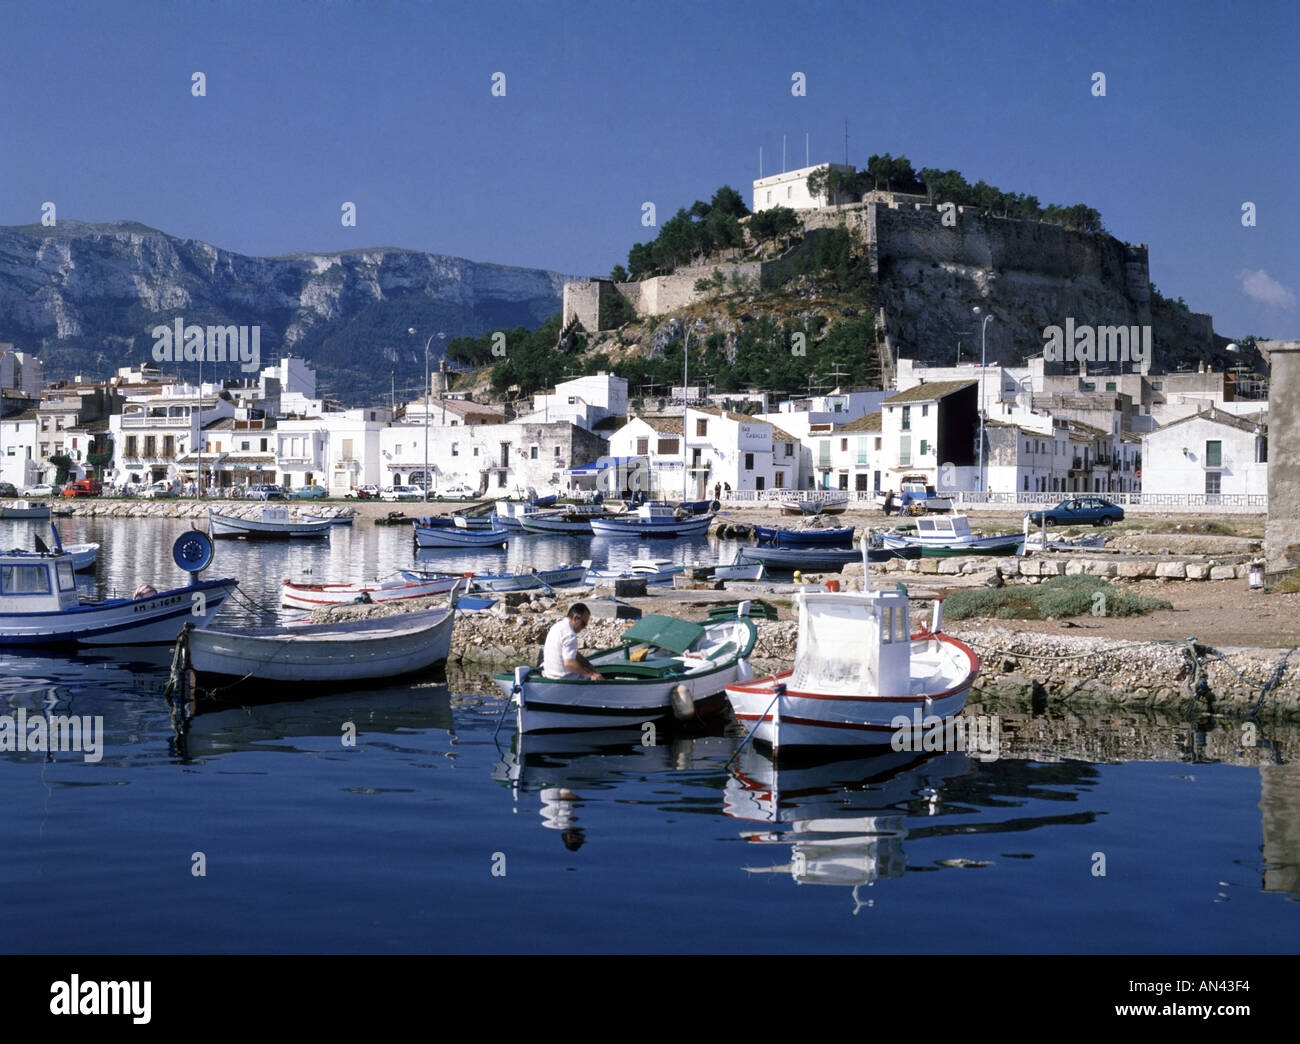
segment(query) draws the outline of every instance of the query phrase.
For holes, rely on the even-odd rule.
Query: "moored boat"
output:
[[[1021,553],[1025,537],[1019,533],[985,536],[971,530],[968,516],[960,513],[917,518],[916,523],[917,529],[915,535],[885,533],[881,535],[882,546],[892,550],[919,548],[923,557],[947,557],[972,554],[985,555],[1009,555]]]
[[[82,544],[63,544],[63,550],[71,556],[74,571],[83,571],[92,569],[95,564],[100,547],[100,543],[86,543]]]
[[[590,560],[585,560],[579,565],[564,565],[550,570],[519,570],[511,573],[489,574],[474,574],[468,578],[470,591],[479,592],[485,591],[497,593],[551,588],[582,583],[590,565]],[[407,575],[420,575],[412,573]]]
[[[847,546],[853,543],[854,527],[818,528],[813,527],[792,529],[756,526],[753,531],[759,542],[781,547],[812,546]]]
[[[333,522],[328,519],[309,520],[292,518],[287,507],[263,506],[258,514],[248,517],[220,513],[209,508],[210,529],[214,537],[222,538],[265,539],[327,538]]]
[[[509,530],[492,527],[488,528],[471,528],[465,523],[463,518],[457,518],[454,525],[427,525],[418,520],[413,523],[415,539],[419,548],[442,548],[475,547],[480,548],[503,547],[507,544],[510,534]]]
[[[796,515],[841,514],[847,509],[848,499],[848,492],[823,492],[806,498],[798,497],[789,497],[779,501],[783,514]]]
[[[493,679],[507,695],[517,697],[519,733],[642,726],[646,722],[689,720],[722,706],[722,690],[731,682],[752,677],[748,660],[758,633],[754,623],[744,614],[703,625],[664,616],[648,615],[624,632],[620,646],[587,654],[587,658],[603,677],[601,681],[545,679],[540,668],[518,667],[515,672],[496,674]]]
[[[599,536],[667,537],[672,538],[706,534],[715,516],[711,514],[697,515],[665,503],[646,503],[637,507],[635,518],[592,518],[591,523],[592,532]]]
[[[763,546],[742,546],[739,550],[739,558],[760,563],[768,569],[785,570],[838,570],[848,563],[862,560],[861,552],[853,547],[843,548],[818,547],[786,548]],[[880,562],[895,558],[920,558],[921,549],[904,547],[900,549],[882,548],[868,548],[868,561]]]
[[[621,568],[589,569],[586,574],[586,582],[593,584],[621,579],[644,579],[647,584],[670,584],[674,576],[683,574],[685,566],[675,565],[671,559],[636,558]]]
[[[979,670],[979,658],[967,645],[941,632],[941,599],[936,599],[932,624],[914,636],[910,632],[910,599],[904,590],[892,589],[861,592],[801,592],[795,596],[800,621],[794,668],[772,676],[728,685],[726,692],[739,723],[754,730],[755,738],[773,748],[896,745],[899,735],[919,743],[921,730],[947,725],[962,709]]]
[[[463,577],[456,575],[440,575],[422,574],[400,571],[372,581],[317,584],[284,580],[281,601],[282,606],[309,611],[322,607],[368,601],[373,602],[399,601],[448,593]]]
[[[52,514],[50,505],[39,501],[29,500],[18,500],[0,503],[0,519],[7,520],[49,520]]]

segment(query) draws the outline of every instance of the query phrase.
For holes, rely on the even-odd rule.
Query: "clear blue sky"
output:
[[[1117,237],[1150,245],[1152,279],[1165,294],[1214,315],[1219,333],[1300,337],[1300,5],[1293,0],[1234,4],[1204,2],[822,3],[805,0],[736,3],[510,2],[122,0],[0,0],[0,224],[32,224],[48,199],[66,220],[132,220],[252,255],[387,245],[582,274],[604,274],[650,231],[640,225],[642,201],[654,201],[661,220],[727,182],[748,195],[762,145],[766,174],[779,169],[784,134],[789,168],[802,166],[807,133],[813,162],[843,160],[846,119],[850,161],[862,167],[871,152],[888,152],[1058,203],[1088,202]],[[342,202],[357,203],[357,228],[340,226]],[[1241,205],[1257,204],[1257,227],[1241,226]],[[194,71],[206,74],[206,98],[190,95]],[[806,74],[807,97],[790,93],[794,72]],[[1091,76],[1106,73],[1106,97],[1091,95]],[[495,72],[505,73],[506,97],[490,96]]]

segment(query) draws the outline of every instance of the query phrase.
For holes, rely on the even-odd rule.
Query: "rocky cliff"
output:
[[[149,359],[154,342],[150,329],[182,316],[186,323],[260,325],[263,362],[289,351],[318,365],[321,390],[350,402],[387,394],[392,370],[399,380],[422,375],[424,338],[438,331],[431,353],[452,338],[522,325],[533,327],[560,310],[564,274],[473,262],[460,258],[393,248],[364,249],[328,254],[299,254],[270,258],[247,256],[129,222],[97,224],[60,220],[57,226],[0,227],[0,339],[41,355],[51,378],[79,372],[105,377],[116,367]],[[406,332],[412,326],[421,332],[417,339]]]

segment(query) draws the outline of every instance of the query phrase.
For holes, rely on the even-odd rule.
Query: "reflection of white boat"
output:
[[[51,516],[51,508],[49,504],[30,500],[17,500],[0,504],[0,519],[11,520],[49,520]]]
[[[111,599],[96,603],[80,603],[71,554],[48,554],[15,551],[0,554],[0,645],[55,645],[64,643],[124,645],[172,642],[180,626],[189,619],[204,628],[238,584],[232,579],[204,581],[158,593],[151,588],[143,588],[140,597]]]
[[[250,517],[223,514],[209,508],[212,536],[223,538],[269,539],[322,538],[328,536],[332,523],[329,519],[312,521],[291,519],[288,508],[264,506],[258,515]]]
[[[800,620],[794,668],[769,677],[727,686],[727,694],[738,721],[755,729],[755,738],[774,748],[824,746],[865,746],[890,743],[899,730],[898,720],[928,728],[958,715],[978,672],[979,658],[966,644],[941,633],[941,601],[936,600],[933,629],[911,638],[909,596],[901,589],[860,592],[800,592],[795,596]]]
[[[313,610],[321,607],[365,601],[374,602],[397,601],[448,593],[462,577],[457,576],[435,576],[398,572],[373,581],[329,584],[312,584],[284,580],[281,605],[296,609]]]
[[[324,688],[385,682],[417,674],[446,661],[449,654],[455,611],[450,607],[322,625],[234,630],[194,630],[188,634],[189,657],[203,688],[223,687],[240,682],[306,683]]]
[[[492,678],[507,695],[519,694],[519,732],[640,726],[647,721],[666,721],[675,716],[687,719],[721,704],[723,688],[735,680],[751,677],[747,658],[758,635],[754,623],[745,615],[702,625],[665,616],[648,615],[624,632],[621,645],[589,654],[587,658],[604,678],[600,681],[577,679],[554,680],[543,677],[540,669],[522,667]]]

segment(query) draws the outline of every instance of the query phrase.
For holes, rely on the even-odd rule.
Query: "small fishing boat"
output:
[[[116,646],[173,642],[180,624],[188,620],[205,628],[239,583],[233,579],[203,581],[193,580],[188,586],[161,591],[143,584],[132,598],[117,598],[85,603],[80,601],[72,556],[58,545],[52,552],[9,551],[0,554],[0,645],[35,646],[75,644]],[[184,534],[177,542],[178,547],[192,535]]]
[[[781,547],[820,546],[847,546],[853,543],[854,527],[822,528],[813,527],[793,529],[775,528],[755,525],[754,533],[760,543]]]
[[[848,492],[825,492],[806,498],[790,497],[779,502],[784,514],[795,515],[842,514],[848,507]]]
[[[92,569],[95,564],[100,547],[100,543],[86,543],[82,544],[63,544],[63,550],[71,556],[74,571],[83,571]]]
[[[920,751],[923,731],[946,728],[962,709],[979,670],[979,658],[966,644],[942,633],[942,598],[935,598],[932,623],[913,636],[910,632],[910,599],[904,588],[861,592],[801,592],[796,595],[799,626],[794,668],[769,677],[727,685],[726,695],[740,724],[754,729],[754,738],[776,750],[799,747],[898,745],[900,735]]]
[[[434,525],[424,524],[422,520],[416,520],[413,524],[416,543],[419,548],[459,548],[470,547],[485,548],[506,546],[510,534],[509,530],[496,528],[470,528],[462,516],[455,516],[453,525],[438,524]]]
[[[465,579],[458,575],[421,574],[399,571],[374,581],[317,584],[292,581],[288,579],[283,580],[281,603],[285,607],[309,611],[323,607],[360,602],[377,602],[400,601],[449,593],[457,583]]]
[[[699,500],[695,501],[682,501],[675,507],[692,515],[701,515],[715,513],[721,510],[721,502],[717,500]]]
[[[292,518],[287,507],[263,506],[258,514],[248,517],[224,514],[209,508],[210,530],[213,536],[219,538],[241,538],[251,540],[281,540],[305,538],[327,538],[333,522],[328,519],[309,520]]]
[[[544,497],[538,497],[531,487],[526,498],[500,499],[495,502],[494,512],[496,524],[500,527],[511,529],[523,529],[521,521],[523,517],[536,515],[541,509],[553,506],[559,497],[554,493]]]
[[[522,514],[517,518],[525,531],[532,533],[554,533],[572,535],[588,535],[592,534],[591,519],[612,513],[604,504],[572,504],[556,510]]]
[[[755,624],[744,614],[704,625],[664,616],[648,615],[624,632],[620,645],[585,655],[603,677],[602,681],[545,679],[540,668],[520,666],[513,672],[495,674],[493,679],[507,696],[517,697],[519,733],[642,726],[645,722],[686,722],[722,707],[722,691],[729,683],[753,677],[747,662],[757,636]]]
[[[545,589],[582,583],[590,565],[590,560],[585,560],[580,565],[567,564],[550,570],[519,570],[510,573],[490,574],[475,574],[469,578],[471,591],[500,593],[529,590],[540,588]]]
[[[586,582],[591,584],[604,583],[620,579],[644,579],[647,584],[671,584],[674,576],[683,574],[685,566],[675,565],[671,559],[643,558],[634,559],[625,566],[617,569],[589,569],[586,574]]]
[[[294,627],[281,626],[262,629],[185,629],[178,641],[180,658],[195,671],[199,691],[195,698],[202,703],[205,690],[222,689],[221,696],[235,695],[238,688],[255,689],[262,683],[273,683],[278,694],[285,693],[286,683],[306,683],[314,692],[388,682],[418,675],[446,661],[449,654],[455,615],[453,589],[452,606],[344,622]]]
[[[747,561],[760,563],[769,570],[789,571],[793,570],[826,571],[840,570],[848,563],[861,560],[861,552],[854,548],[832,548],[822,547],[782,548],[763,546],[742,546],[739,551],[739,557]],[[911,559],[921,557],[921,549],[904,547],[900,549],[882,548],[868,548],[868,558],[869,562],[880,562],[895,558]]]
[[[1044,531],[1032,532],[1029,518],[1026,514],[1023,527],[1023,553],[1040,552],[1045,550],[1060,551],[1099,549],[1105,546],[1106,538],[1102,536],[1049,537]]]
[[[356,516],[355,512],[328,515],[304,514],[303,518],[310,522],[326,521],[335,526],[350,525],[354,523]]]
[[[644,503],[637,508],[635,518],[624,519],[606,518],[592,518],[591,523],[592,532],[599,536],[665,537],[673,538],[706,534],[715,516],[711,513],[704,515],[693,515],[689,512],[665,503]]]
[[[0,520],[49,520],[52,514],[50,505],[39,501],[29,500],[17,500],[0,503]]]
[[[738,554],[732,563],[720,563],[715,567],[712,575],[714,580],[727,581],[747,581],[754,582],[764,579],[766,568],[763,563],[746,561]]]
[[[918,547],[923,557],[949,557],[961,555],[1009,555],[1021,553],[1025,536],[1019,533],[985,536],[971,530],[968,516],[961,514],[952,514],[917,518],[915,535],[885,533],[880,536],[884,548],[895,550]]]

